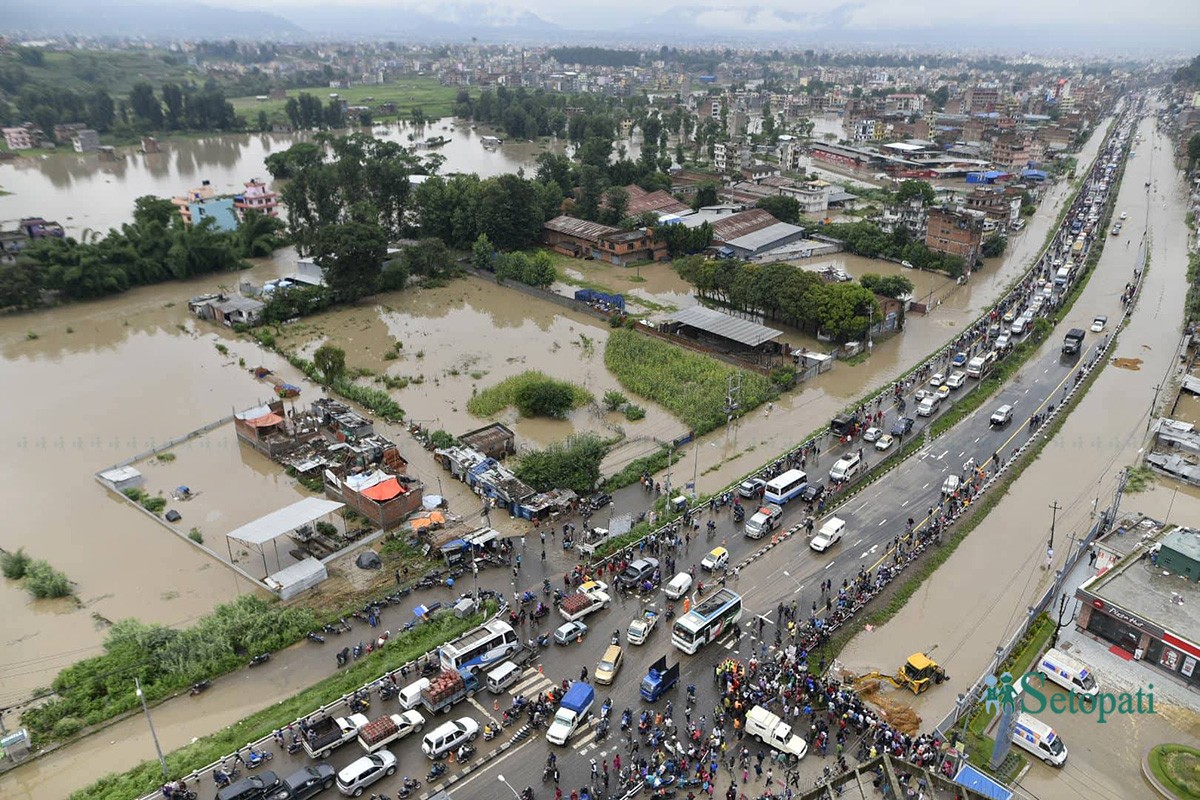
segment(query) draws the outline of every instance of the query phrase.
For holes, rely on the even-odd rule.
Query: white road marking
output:
[[[960,458],[964,456],[966,452],[967,451],[961,451],[958,457]]]
[[[863,540],[861,537],[860,539],[855,542],[852,546],[856,546],[860,544]]]
[[[902,508],[907,506],[910,501],[909,500],[905,500],[901,505]]]
[[[879,524],[879,527],[882,527],[887,521],[887,519],[883,519]]]
[[[928,489],[931,484],[932,483],[927,483],[921,488],[924,489]]]
[[[831,561],[830,563],[826,565],[824,569],[827,570],[834,566],[834,562]]]
[[[937,460],[941,460],[944,456],[948,454],[949,450],[947,450],[937,457]]]
[[[869,502],[864,502],[856,509],[851,513],[857,513],[867,506]]]

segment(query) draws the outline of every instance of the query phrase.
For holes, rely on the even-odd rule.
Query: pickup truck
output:
[[[559,612],[566,621],[571,622],[579,620],[594,612],[608,607],[610,603],[610,596],[599,588],[586,591],[578,591],[567,596],[562,599],[559,606]]]
[[[643,679],[640,686],[640,693],[643,699],[649,702],[653,702],[660,698],[664,693],[676,685],[679,679],[679,663],[667,667],[666,657],[663,656],[650,666],[647,674]]]
[[[426,719],[415,709],[396,714],[386,715],[367,724],[359,730],[358,741],[366,753],[371,754],[387,745],[423,728]]]
[[[803,758],[807,751],[807,746],[803,738],[793,733],[791,726],[784,722],[777,716],[761,706],[755,706],[747,713],[745,727],[746,733],[780,752],[793,756],[797,759]]]
[[[781,519],[783,510],[778,504],[767,504],[758,508],[745,523],[744,531],[746,536],[753,539],[761,538],[776,527]]]
[[[468,671],[445,670],[435,677],[426,688],[421,691],[421,703],[431,714],[440,713],[447,713],[454,704],[475,694],[480,689],[478,679]]]
[[[580,725],[588,716],[594,703],[595,691],[591,685],[580,680],[571,684],[561,700],[559,707],[546,733],[546,739],[550,744],[565,745]]]
[[[326,717],[309,725],[302,739],[302,745],[307,754],[314,759],[324,759],[335,749],[355,738],[358,734],[360,729],[369,723],[369,719],[363,714],[354,714],[347,717]]]
[[[642,616],[633,620],[630,624],[627,631],[627,639],[630,644],[639,645],[644,644],[653,630],[659,618],[659,614],[651,609],[645,609]]]

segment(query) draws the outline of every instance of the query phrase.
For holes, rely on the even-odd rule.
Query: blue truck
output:
[[[546,740],[552,744],[565,745],[570,738],[589,715],[595,699],[594,687],[580,680],[571,684],[560,703],[559,707],[546,733]]]
[[[646,676],[642,680],[640,687],[640,693],[643,699],[649,702],[654,702],[679,682],[679,664],[677,663],[668,667],[665,655],[651,665]]]

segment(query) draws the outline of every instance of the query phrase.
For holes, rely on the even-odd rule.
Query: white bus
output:
[[[740,595],[728,588],[722,588],[715,594],[699,603],[690,611],[675,622],[672,631],[672,643],[685,653],[694,654],[704,645],[716,639],[731,625],[739,620],[742,612],[742,599]]]
[[[480,628],[467,634],[455,641],[442,646],[439,650],[439,658],[443,669],[456,671],[467,670],[474,674],[488,670],[501,663],[518,648],[519,642],[518,636],[508,623],[497,619],[488,622]]]
[[[806,472],[796,469],[791,469],[771,480],[765,486],[763,499],[765,503],[771,503],[782,505],[799,495],[808,484]]]

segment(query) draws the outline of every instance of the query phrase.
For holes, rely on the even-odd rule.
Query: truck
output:
[[[308,725],[302,737],[302,745],[307,754],[314,759],[324,759],[335,749],[355,738],[358,734],[360,729],[369,723],[369,719],[363,714],[354,714],[346,717],[326,717]]]
[[[546,740],[552,744],[565,745],[580,725],[589,715],[595,699],[595,691],[591,685],[582,681],[575,681],[568,689],[562,699],[546,734]]]
[[[803,738],[794,734],[791,727],[779,717],[762,707],[756,705],[746,714],[745,732],[767,745],[798,760],[806,756],[807,746]]]
[[[630,624],[627,631],[627,639],[630,644],[639,645],[644,644],[653,630],[659,618],[659,613],[650,609],[645,609],[640,617],[634,619]]]
[[[430,685],[421,691],[421,703],[431,714],[448,712],[453,705],[462,700],[475,694],[479,689],[479,680],[467,670],[445,670],[431,680]]]
[[[1054,281],[1055,285],[1059,287],[1065,287],[1069,281],[1070,275],[1070,269],[1064,265],[1057,270]]]
[[[421,714],[413,709],[396,714],[386,715],[372,721],[359,729],[358,742],[367,754],[373,753],[387,745],[423,728],[425,720]]]
[[[679,664],[677,663],[668,667],[665,655],[651,665],[646,675],[642,680],[640,687],[640,693],[643,699],[649,702],[654,702],[679,682]]]
[[[586,591],[577,591],[563,598],[559,606],[559,612],[564,619],[569,622],[579,620],[594,612],[607,607],[610,603],[610,596],[599,588]]]
[[[767,504],[758,508],[745,524],[744,531],[746,536],[753,539],[758,539],[774,529],[780,522],[783,510],[778,504]]]
[[[1076,355],[1080,353],[1085,336],[1085,332],[1081,329],[1073,328],[1066,333],[1061,352],[1065,355]]]

